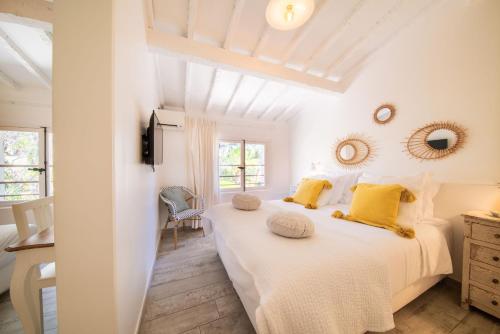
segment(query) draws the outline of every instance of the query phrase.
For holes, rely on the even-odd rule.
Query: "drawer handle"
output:
[[[497,278],[493,278],[495,279],[492,279],[492,283],[497,284],[499,283],[499,280]]]
[[[492,300],[491,303],[492,305],[497,306],[498,304],[499,303],[495,300]]]
[[[500,258],[497,256],[493,256],[492,259],[497,262],[500,260]]]
[[[494,237],[497,239],[499,239],[500,238],[500,234],[496,233],[495,235],[494,233]]]

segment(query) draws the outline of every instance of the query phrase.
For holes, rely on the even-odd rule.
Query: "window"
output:
[[[46,185],[44,156],[45,158],[44,129],[10,128],[0,128],[0,201],[14,201],[35,199],[45,195]]]
[[[266,150],[265,144],[261,143],[248,142],[244,141],[220,141],[218,144],[218,164],[219,186],[220,190],[242,190],[266,187],[265,169],[266,170],[265,160]]]

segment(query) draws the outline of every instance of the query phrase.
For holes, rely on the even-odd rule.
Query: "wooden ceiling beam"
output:
[[[304,65],[302,70],[305,72],[309,71],[314,65],[319,57],[329,50],[338,39],[347,29],[351,24],[353,19],[360,9],[366,0],[358,0],[358,1],[336,30],[324,41],[316,48],[306,61]]]
[[[271,112],[276,106],[279,100],[288,92],[288,88],[287,87],[281,91],[274,99],[272,103],[258,116],[258,119],[261,119]]]
[[[233,106],[234,105],[235,97],[237,94],[237,93],[239,90],[244,78],[244,75],[240,75],[237,83],[234,90],[233,91],[228,103],[224,112],[224,114],[228,114],[230,110]]]
[[[432,7],[440,2],[438,1],[430,0],[427,4],[416,13],[411,19],[404,22],[401,26],[396,29],[391,33],[380,43],[371,48],[365,55],[363,55],[354,63],[346,70],[342,74],[342,80],[344,85],[348,86],[350,83],[350,79],[345,82],[344,78],[349,76],[351,72],[359,68],[370,59],[372,55],[373,55],[382,49],[398,35],[402,31],[408,26],[414,22],[417,18],[421,16]]]
[[[158,95],[158,99],[160,100],[160,107],[162,107],[164,102],[165,102],[164,89],[163,82],[160,70],[160,55],[158,54],[154,54],[156,55],[153,55],[154,62],[154,66],[156,79]]]
[[[375,23],[368,29],[366,34],[362,35],[352,44],[330,63],[324,72],[323,77],[326,78],[330,76],[337,66],[339,66],[354,50],[371,36],[375,30],[383,24],[387,24],[388,20],[399,8],[402,4],[404,0],[399,0],[381,17],[375,21]]]
[[[258,41],[256,46],[253,51],[252,54],[253,57],[258,57],[264,44],[266,43],[269,38],[271,32],[271,28],[266,22],[266,26]]]
[[[228,26],[226,33],[225,39],[223,44],[223,48],[229,50],[233,40],[236,27],[237,27],[241,17],[245,3],[245,0],[236,0],[234,4],[234,6],[229,25]]]
[[[17,82],[5,73],[2,71],[0,71],[0,81],[11,88],[16,89],[20,89],[21,87]]]
[[[215,86],[217,81],[219,80],[220,72],[217,68],[215,68],[213,77],[210,85],[206,103],[204,111],[206,114],[209,111],[212,105],[213,93],[214,86]]]
[[[247,116],[250,112],[256,103],[257,100],[259,96],[265,88],[269,82],[268,81],[264,81],[257,91],[254,95],[244,112],[241,114],[241,118],[243,118]]]
[[[195,28],[196,30],[196,25],[198,17],[199,1],[197,0],[189,0],[188,8],[187,31],[187,38],[191,40],[194,38]],[[190,110],[189,101],[191,97],[190,95],[191,79],[192,63],[186,60],[185,74],[184,105],[184,109],[187,113]]]
[[[300,111],[301,110],[291,110],[287,115],[282,118],[282,120],[286,121],[286,122],[288,121],[297,115]]]
[[[245,3],[245,0],[235,0],[234,6],[230,21],[226,33],[225,39],[223,45],[223,49],[230,50],[234,36],[234,32],[238,24],[242,14]],[[224,114],[227,114],[234,104],[234,100],[240,87],[244,77],[243,73],[239,78],[237,83],[227,104],[225,109]]]
[[[314,20],[316,18],[320,15],[321,12],[325,10],[326,6],[325,7],[326,0],[321,2],[317,5],[313,15],[299,31],[300,32],[296,33],[287,49],[281,59],[279,63],[283,64],[287,63],[290,59],[299,46],[310,33],[312,29]]]
[[[7,49],[11,55],[17,59],[23,66],[29,72],[37,78],[46,88],[51,88],[51,80],[34,62],[17,44],[13,41],[3,29],[0,29],[0,38],[4,43]]]
[[[175,56],[195,62],[239,72],[262,78],[268,80],[274,80],[286,84],[296,85],[295,86],[312,88],[323,91],[334,92],[342,92],[342,87],[338,83],[312,75],[287,68],[284,66],[263,61],[256,58],[239,54],[220,48],[190,40],[186,38],[162,32],[151,30],[147,30],[147,37],[148,45],[152,51]]]
[[[185,70],[185,74],[184,101],[184,109],[187,113],[190,109],[189,101],[191,97],[190,89],[191,85],[191,78],[192,66],[191,62],[187,61],[186,62]]]
[[[277,120],[282,119],[299,103],[293,103],[284,108],[282,112],[281,112],[273,118],[273,121],[279,121]]]
[[[46,30],[51,30],[54,17],[53,2],[42,0],[2,0],[0,3],[0,20],[18,23]]]
[[[199,1],[197,0],[189,0],[188,10],[187,31],[187,38],[192,40],[194,36],[197,21],[198,17]]]

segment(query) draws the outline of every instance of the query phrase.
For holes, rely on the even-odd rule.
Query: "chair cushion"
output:
[[[260,207],[261,203],[261,201],[257,196],[241,193],[243,194],[236,194],[232,197],[232,201],[233,207],[240,210],[251,211],[256,210]]]
[[[203,213],[203,210],[201,209],[187,209],[183,211],[177,213],[177,220],[180,220],[192,218],[196,216],[198,216]]]
[[[183,190],[180,188],[167,188],[162,191],[162,195],[174,203],[176,207],[176,211],[179,212],[189,209],[189,206],[185,199]]]
[[[306,216],[302,214],[297,212],[287,211],[280,211],[269,216],[266,223],[269,229],[274,233],[285,237],[292,238],[303,238],[311,236],[314,233],[315,227],[314,223]]]

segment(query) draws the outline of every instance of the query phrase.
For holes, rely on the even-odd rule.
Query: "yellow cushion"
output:
[[[354,192],[350,212],[350,216],[359,221],[373,223],[383,225],[395,225],[396,223],[401,195],[405,188],[397,184],[380,185],[372,184],[358,184]]]
[[[406,238],[414,238],[414,231],[412,228],[406,228],[397,224],[399,205],[401,201],[408,202],[413,202],[416,198],[410,191],[398,184],[372,184],[360,183],[355,187],[349,215],[344,215],[338,210],[331,215],[334,217],[362,223],[391,230]]]
[[[306,208],[315,209],[317,208],[317,200],[320,194],[323,189],[328,189],[332,188],[331,183],[327,180],[317,179],[303,178],[298,188],[293,196],[285,198],[284,201],[289,202],[293,202],[301,204],[305,206]]]

